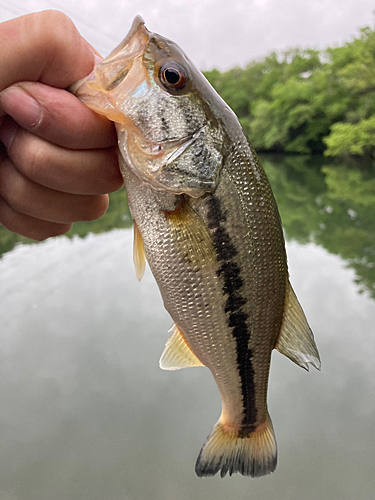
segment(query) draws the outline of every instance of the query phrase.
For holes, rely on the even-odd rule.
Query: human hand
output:
[[[90,45],[81,37],[70,19],[60,12],[46,11],[22,17],[0,24],[0,139],[6,149],[0,153],[0,223],[13,232],[38,240],[67,232],[74,221],[93,220],[103,215],[108,207],[108,193],[121,188],[122,180],[118,167],[116,133],[112,123],[90,110],[65,89],[73,83],[91,72],[94,66],[94,53]]]

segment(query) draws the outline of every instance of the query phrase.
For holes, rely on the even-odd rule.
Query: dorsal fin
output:
[[[133,260],[135,267],[136,277],[140,282],[145,272],[145,267],[146,259],[144,246],[142,238],[136,223],[134,220],[134,231],[133,254]]]
[[[159,362],[159,366],[164,370],[176,370],[187,367],[204,366],[191,350],[179,328],[175,323],[170,330],[172,333],[167,342]]]
[[[312,364],[316,369],[320,370],[321,364],[317,347],[314,340],[313,334],[309,326],[305,315],[292,287],[288,281],[287,286],[283,320],[279,336],[276,343],[275,348],[294,362],[308,371],[309,369],[308,363]]]

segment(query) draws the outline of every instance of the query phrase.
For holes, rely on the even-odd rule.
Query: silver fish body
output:
[[[160,289],[166,309],[174,319],[174,329],[160,360],[161,368],[174,370],[187,366],[207,366],[215,378],[222,400],[221,416],[201,451],[196,464],[198,476],[239,472],[244,475],[259,476],[274,471],[277,459],[276,441],[267,408],[267,390],[271,353],[274,347],[308,370],[308,362],[320,369],[319,354],[303,312],[289,283],[284,241],[278,210],[267,178],[233,113],[175,43],[147,31],[141,18],[136,18],[129,34],[118,48],[97,66],[93,74],[72,89],[88,106],[115,121],[119,139],[120,161],[130,208],[135,225],[135,259],[137,271],[141,278],[146,257]]]

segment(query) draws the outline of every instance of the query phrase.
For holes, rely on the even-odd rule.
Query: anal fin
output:
[[[139,282],[143,278],[145,270],[145,266],[146,260],[145,251],[143,241],[137,225],[134,220],[134,231],[133,254],[133,259],[135,267],[136,276]]]
[[[283,319],[281,329],[275,347],[278,351],[286,356],[298,365],[309,371],[309,363],[313,365],[316,369],[320,370],[321,364],[318,350],[313,335],[301,306],[299,303],[294,291],[288,281],[287,288]]]
[[[178,370],[187,367],[204,366],[191,350],[181,332],[175,323],[171,328],[172,333],[167,342],[159,362],[159,366],[164,370]]]

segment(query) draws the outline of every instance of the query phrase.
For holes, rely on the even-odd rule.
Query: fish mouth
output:
[[[129,32],[123,41],[104,59],[97,64],[91,74],[72,85],[69,90],[96,112],[103,114],[116,121],[113,116],[109,116],[108,110],[116,106],[116,102],[110,102],[114,98],[108,94],[115,90],[128,75],[132,78],[127,78],[127,87],[129,87],[129,92],[137,87],[142,79],[146,76],[144,71],[139,71],[142,66],[141,59],[148,45],[151,33],[146,29],[144,19],[140,16],[136,16]],[[137,66],[137,71],[131,71],[136,64]],[[134,74],[138,74],[138,78],[134,78]]]
[[[217,181],[212,177],[201,180],[197,170],[193,173],[188,171],[187,161],[175,162],[181,155],[194,156],[189,150],[199,138],[203,139],[205,126],[194,131],[186,130],[183,137],[171,137],[172,129],[167,137],[138,120],[135,111],[135,103],[139,106],[158,92],[159,87],[153,77],[157,62],[151,49],[160,50],[165,57],[169,58],[174,49],[165,45],[166,39],[148,31],[141,16],[137,16],[133,22],[131,29],[123,41],[103,60],[97,64],[90,75],[73,85],[70,89],[81,101],[94,111],[105,116],[116,124],[119,148],[123,161],[120,158],[120,167],[124,176],[126,166],[142,180],[149,183],[156,189],[179,194],[185,193],[193,197],[200,197],[204,192],[211,191]]]
[[[183,137],[162,139],[156,138],[147,138],[133,121],[124,108],[124,103],[134,99],[142,98],[152,91],[152,86],[144,58],[153,34],[148,31],[142,18],[138,16],[134,19],[131,29],[123,41],[102,61],[96,65],[92,73],[72,86],[70,90],[91,109],[105,116],[116,123],[118,138],[118,145],[125,162],[137,176],[153,185],[157,189],[166,189],[161,181],[163,167],[167,168],[195,142],[201,130],[199,130]],[[167,190],[175,192],[177,188],[170,180]]]
[[[133,22],[129,32],[123,41],[111,52],[107,58],[97,65],[94,71],[96,79],[102,90],[106,91],[110,91],[117,87],[125,78],[129,73],[132,68],[135,61],[142,56],[149,42],[150,37],[150,33],[145,26],[145,22],[141,16],[136,16]]]

